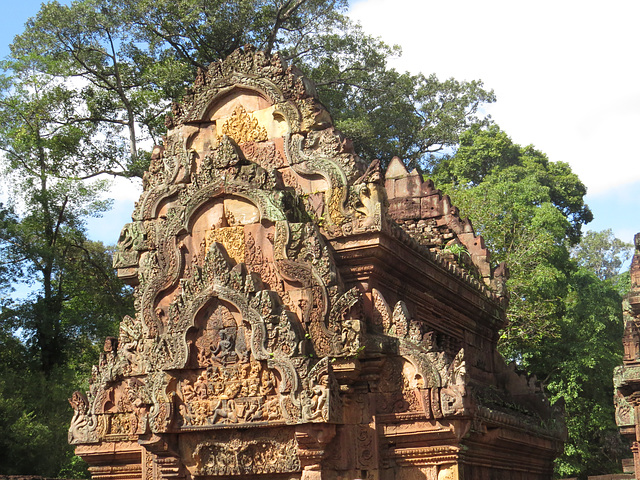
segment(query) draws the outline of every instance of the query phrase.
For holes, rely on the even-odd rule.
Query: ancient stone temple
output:
[[[318,100],[312,83],[279,59],[245,48],[200,73],[184,102],[174,105],[163,146],[156,148],[130,223],[123,228],[114,261],[119,276],[135,286],[136,314],[121,321],[119,338],[108,338],[86,394],[76,392],[71,400],[75,411],[68,437],[97,480],[145,479],[420,480],[484,479],[527,480],[552,478],[552,461],[562,447],[563,427],[533,379],[521,378],[496,352],[499,329],[505,325],[505,267],[493,269],[481,237],[432,184],[394,158],[383,177],[379,162],[363,164]]]
[[[623,462],[624,472],[635,473],[640,472],[640,333],[640,232],[634,238],[635,250],[630,270],[631,280],[631,290],[623,302],[624,333],[623,338],[623,365],[614,370],[614,385],[615,389],[614,400],[616,411],[616,422],[620,428],[621,434],[629,440],[633,457],[633,462]]]

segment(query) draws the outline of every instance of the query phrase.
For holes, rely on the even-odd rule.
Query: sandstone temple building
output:
[[[622,435],[630,441],[633,461],[623,461],[624,472],[634,473],[634,479],[640,471],[640,316],[640,232],[634,238],[635,250],[630,269],[631,283],[630,292],[623,301],[624,332],[623,337],[623,365],[617,368],[614,373],[616,420]]]
[[[108,338],[87,393],[76,392],[71,400],[74,411],[68,438],[88,465],[94,479],[259,480],[518,480],[551,479],[554,458],[561,451],[564,427],[533,380],[517,375],[495,350],[499,329],[505,325],[505,266],[493,267],[483,241],[449,201],[416,171],[408,172],[400,159],[394,159],[383,174],[379,162],[363,164],[318,100],[313,84],[279,58],[245,47],[200,73],[185,100],[174,106],[163,145],[156,148],[130,223],[123,227],[114,261],[120,277],[135,287],[135,316],[123,318],[118,338]]]

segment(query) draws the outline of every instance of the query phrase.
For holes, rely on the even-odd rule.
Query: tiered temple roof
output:
[[[280,59],[246,47],[201,72],[184,102],[174,105],[163,145],[156,148],[131,222],[123,228],[114,262],[120,276],[135,287],[135,316],[122,319],[119,338],[108,338],[88,392],[73,394],[74,411],[68,439],[89,465],[93,477],[108,480],[177,478],[379,479],[549,479],[565,433],[560,419],[548,404],[536,381],[519,375],[503,361],[496,349],[499,329],[506,325],[505,267],[492,265],[482,239],[432,183],[394,158],[384,175],[378,162],[363,164],[319,101],[312,83]]]

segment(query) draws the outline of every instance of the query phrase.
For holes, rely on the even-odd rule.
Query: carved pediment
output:
[[[202,71],[182,102],[173,105],[166,138],[154,150],[132,218],[121,232],[113,262],[119,276],[135,288],[135,314],[122,319],[118,338],[108,338],[86,395],[77,393],[70,402],[75,410],[68,438],[104,480],[113,480],[124,472],[145,479],[274,475],[313,480],[324,469],[377,476],[381,467],[399,471],[410,465],[426,469],[412,474],[435,478],[455,471],[467,435],[480,435],[485,421],[496,428],[517,423],[501,422],[509,408],[507,395],[500,398],[507,411],[474,418],[482,403],[471,382],[492,382],[488,391],[523,382],[514,372],[496,372],[494,357],[497,327],[505,317],[501,295],[486,288],[493,283],[486,250],[468,222],[461,221],[448,200],[396,161],[391,163],[385,186],[380,161],[365,165],[353,151],[351,144],[334,128],[311,83],[280,59],[246,47]],[[415,239],[396,221],[401,207],[408,205],[410,217],[424,200],[425,216],[449,239],[467,245],[482,282]],[[398,191],[411,183],[421,192],[408,200]]]

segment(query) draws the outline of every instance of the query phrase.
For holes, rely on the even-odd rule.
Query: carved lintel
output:
[[[199,442],[193,453],[196,475],[205,476],[255,475],[299,472],[302,467],[296,453],[296,440],[290,436],[290,431],[280,430],[264,436],[234,432]]]

